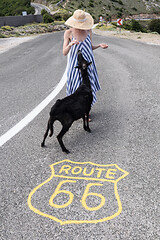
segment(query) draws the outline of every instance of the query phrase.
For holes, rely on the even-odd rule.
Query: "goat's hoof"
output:
[[[84,127],[84,130],[90,133],[91,133],[91,129],[88,127]]]
[[[45,147],[45,145],[42,141],[41,146],[41,147]]]
[[[85,125],[84,127],[84,130],[87,131],[88,131],[88,129]]]
[[[68,154],[70,153],[70,151],[66,149],[65,149],[62,151]]]

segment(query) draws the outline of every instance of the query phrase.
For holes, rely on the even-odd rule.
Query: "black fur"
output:
[[[72,94],[60,100],[60,99],[56,101],[56,102],[52,107],[50,113],[50,117],[48,122],[47,129],[45,133],[43,141],[40,146],[44,147],[45,145],[45,140],[48,135],[49,129],[50,131],[50,138],[53,134],[53,125],[56,120],[60,121],[62,125],[62,129],[58,135],[57,138],[59,143],[61,147],[63,152],[69,153],[69,150],[67,150],[63,143],[62,139],[64,135],[69,129],[74,121],[79,120],[77,119],[83,118],[83,126],[86,131],[91,132],[90,128],[89,127],[89,113],[91,108],[92,100],[93,102],[93,97],[87,70],[88,66],[92,63],[89,63],[84,59],[80,50],[78,52],[78,64],[77,68],[81,71],[83,81],[82,82],[82,83],[76,91]]]

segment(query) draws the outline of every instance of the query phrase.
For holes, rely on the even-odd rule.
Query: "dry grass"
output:
[[[149,44],[160,45],[160,35],[155,33],[146,33],[136,32],[132,32],[124,30],[121,30],[121,33],[119,29],[112,31],[104,31],[96,29],[94,29],[93,32],[99,35],[106,36],[113,36],[119,38],[130,39]]]

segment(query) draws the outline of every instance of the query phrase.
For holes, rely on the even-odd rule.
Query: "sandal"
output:
[[[90,117],[89,117],[88,121],[91,122],[92,121],[91,117]],[[91,116],[90,112],[89,115],[89,116]],[[88,117],[86,116],[85,116],[86,118]]]

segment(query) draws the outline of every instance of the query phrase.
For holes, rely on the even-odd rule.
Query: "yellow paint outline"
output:
[[[129,173],[124,170],[120,168],[119,168],[117,164],[111,164],[105,165],[97,164],[90,162],[76,162],[69,160],[65,159],[65,160],[60,161],[49,166],[51,167],[52,173],[50,177],[45,181],[33,189],[29,194],[27,202],[30,209],[34,212],[42,216],[46,217],[59,223],[62,225],[68,224],[72,224],[91,223],[95,223],[102,222],[113,219],[114,218],[118,216],[122,211],[122,206],[120,198],[118,192],[117,185],[118,181],[119,181],[128,175]],[[105,218],[96,220],[71,220],[63,221],[51,215],[44,213],[32,206],[31,201],[31,199],[33,195],[37,190],[50,181],[53,177],[67,178],[82,179],[91,180],[106,181],[113,182],[114,184],[114,191],[116,199],[118,203],[118,211],[114,214]],[[76,164],[90,164],[96,166],[104,166],[102,167],[116,166],[118,170],[122,171],[125,174],[123,175],[115,181],[113,180],[109,180],[90,178],[72,177],[63,176],[54,174],[54,168],[53,166],[64,162],[68,162]]]

